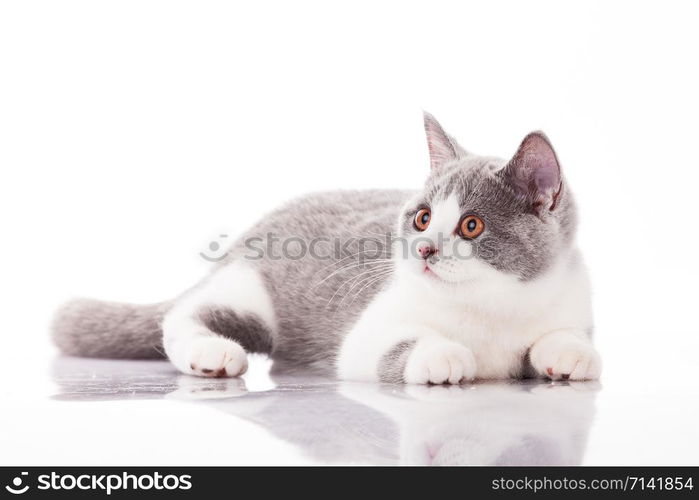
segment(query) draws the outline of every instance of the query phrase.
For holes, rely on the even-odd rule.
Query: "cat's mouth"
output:
[[[423,267],[422,274],[432,281],[445,285],[454,286],[464,283],[469,280],[459,280],[449,279],[442,276],[432,267],[430,267],[429,263],[426,261]]]
[[[445,282],[445,280],[438,275],[429,265],[430,264],[426,262],[424,266],[423,271],[422,273],[428,277],[428,278],[437,280],[441,282]]]

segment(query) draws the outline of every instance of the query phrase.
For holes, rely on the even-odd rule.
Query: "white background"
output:
[[[696,348],[698,253],[696,224],[699,166],[697,151],[699,100],[697,12],[691,2],[342,2],[202,2],[123,0],[119,2],[3,2],[0,6],[0,253],[0,363],[11,377],[40,377],[53,353],[46,330],[53,308],[74,295],[138,302],[158,301],[175,295],[207,272],[209,264],[197,255],[223,232],[233,237],[283,200],[309,191],[340,188],[419,187],[429,169],[420,110],[430,110],[465,148],[484,154],[510,156],[526,132],[542,128],[551,138],[581,208],[580,242],[593,276],[598,342],[607,366],[604,376],[639,396],[686,390],[696,400]],[[40,426],[39,418],[24,415],[36,404],[29,393],[10,425]],[[616,431],[611,425],[592,437],[601,443]],[[680,375],[672,384],[654,382],[657,375],[673,376]],[[687,450],[677,445],[677,462],[690,460]],[[11,392],[10,378],[5,378],[0,392]]]

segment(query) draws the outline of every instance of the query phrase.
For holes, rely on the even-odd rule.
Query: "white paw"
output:
[[[458,384],[465,380],[472,380],[476,374],[476,363],[473,354],[467,347],[452,341],[438,337],[425,337],[417,342],[407,361],[404,376],[406,382],[412,384],[441,384],[445,383],[452,384]]]
[[[191,341],[185,346],[188,372],[197,376],[212,377],[231,377],[242,375],[247,369],[248,365],[245,351],[239,344],[231,340],[220,337],[201,337]]]
[[[599,355],[592,345],[577,338],[555,338],[548,341],[543,340],[534,345],[530,353],[530,360],[537,373],[553,380],[598,380],[601,374],[601,360]]]

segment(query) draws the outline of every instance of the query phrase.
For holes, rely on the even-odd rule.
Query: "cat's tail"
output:
[[[162,334],[161,325],[164,315],[171,306],[169,302],[147,305],[139,305],[98,301],[89,299],[77,299],[67,303],[57,311],[51,329],[54,342],[64,354],[87,357],[133,359],[149,359],[165,357],[162,345]]]

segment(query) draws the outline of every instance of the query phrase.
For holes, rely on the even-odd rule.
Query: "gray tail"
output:
[[[66,304],[58,310],[52,325],[52,334],[54,342],[64,354],[76,356],[104,358],[137,359],[155,359],[165,357],[162,345],[162,332],[161,325],[164,315],[171,305],[169,302],[149,305],[140,305],[105,302],[87,299],[77,299]]]

